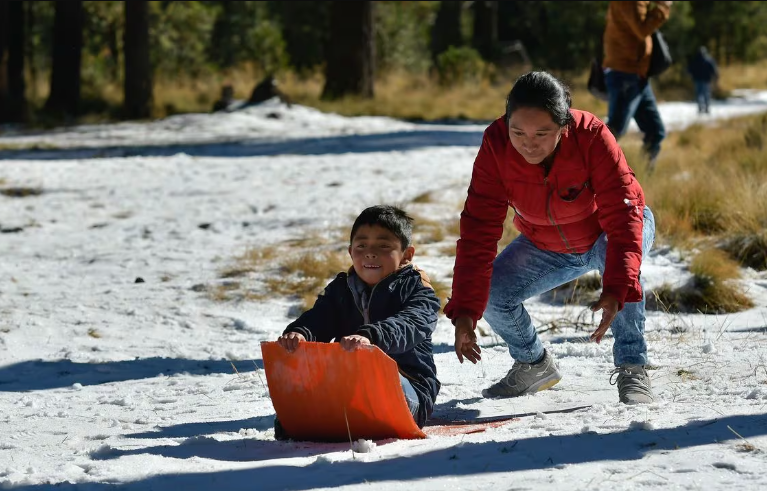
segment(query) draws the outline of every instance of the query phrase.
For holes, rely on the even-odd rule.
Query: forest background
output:
[[[585,84],[591,60],[599,53],[608,2],[600,1],[378,1],[339,2],[280,1],[248,2],[218,1],[0,1],[0,122],[49,127],[73,123],[157,118],[180,113],[211,111],[217,100],[250,99],[256,85],[270,74],[282,94],[293,102],[347,115],[383,115],[413,120],[473,119],[490,120],[498,116],[506,93],[517,75],[529,69],[546,69],[563,78],[573,89],[575,106],[602,115],[606,105],[586,92]],[[671,19],[661,28],[675,57],[674,67],[653,82],[660,100],[692,100],[692,83],[685,71],[685,60],[699,45],[706,45],[723,69],[715,95],[722,98],[738,87],[767,88],[767,3],[755,1],[725,2],[674,2]]]

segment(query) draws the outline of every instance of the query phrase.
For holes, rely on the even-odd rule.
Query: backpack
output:
[[[587,84],[588,91],[596,98],[605,101],[609,100],[605,79],[604,72],[601,65],[601,60],[596,57],[591,59],[591,64],[589,76]]]
[[[647,78],[659,75],[668,69],[673,63],[673,59],[671,55],[669,47],[659,30],[655,30],[652,35],[652,48],[651,59],[649,69],[647,74]]]

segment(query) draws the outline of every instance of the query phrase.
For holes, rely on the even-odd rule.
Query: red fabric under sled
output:
[[[401,386],[396,363],[377,347],[371,346],[348,352],[337,343],[302,342],[293,353],[289,353],[276,342],[261,342],[262,354],[270,396],[278,419],[289,436],[296,440],[327,441],[345,441],[361,439],[375,440],[391,438],[410,439],[425,438],[426,434],[417,427],[409,411]]]

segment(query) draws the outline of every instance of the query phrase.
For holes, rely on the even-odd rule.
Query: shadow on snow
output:
[[[76,363],[66,359],[53,361],[33,360],[21,362],[11,365],[0,367],[0,392],[18,392],[70,387],[77,382],[84,386],[150,378],[160,375],[172,375],[184,373],[203,375],[215,373],[234,373],[232,362],[225,360],[195,360],[153,357],[130,360],[95,363]],[[263,360],[238,361],[235,365],[240,372],[248,372],[257,368],[263,368]]]
[[[732,429],[745,439],[767,434],[767,414],[753,415],[735,415],[709,420],[699,420],[674,428],[649,430],[632,429],[608,434],[590,433],[548,436],[513,440],[509,433],[499,433],[497,437],[509,440],[470,443],[430,450],[419,454],[366,461],[358,458],[329,462],[322,458],[303,466],[289,465],[278,463],[257,468],[196,473],[158,475],[132,482],[116,484],[94,483],[18,486],[13,489],[28,491],[45,489],[93,491],[117,488],[128,490],[150,489],[157,490],[249,489],[257,483],[258,489],[305,490],[321,487],[338,487],[346,485],[393,481],[414,481],[428,478],[474,476],[490,473],[525,471],[603,461],[629,461],[641,459],[650,453],[667,453],[681,449],[738,440]],[[199,438],[177,446],[161,446],[142,449],[101,451],[92,456],[97,459],[110,459],[128,455],[151,454],[183,459],[194,457],[217,460],[264,461],[285,457],[306,457],[320,453],[346,451],[349,444],[313,444],[250,440],[219,442],[211,438]]]
[[[457,131],[446,129],[413,130],[375,134],[334,136],[275,140],[241,139],[235,140],[193,144],[148,145],[144,146],[126,145],[95,147],[78,147],[54,149],[37,148],[0,151],[0,160],[60,160],[140,156],[149,157],[165,157],[182,153],[196,157],[245,157],[287,155],[312,155],[404,151],[437,146],[460,146],[479,147],[482,139],[482,131]]]

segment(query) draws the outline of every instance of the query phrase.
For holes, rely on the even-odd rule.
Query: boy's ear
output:
[[[404,251],[403,257],[400,263],[400,266],[404,266],[411,263],[413,259],[415,252],[415,248],[412,246],[408,246]]]
[[[348,252],[350,257],[352,257],[351,249],[351,245],[349,245],[348,248]]]

